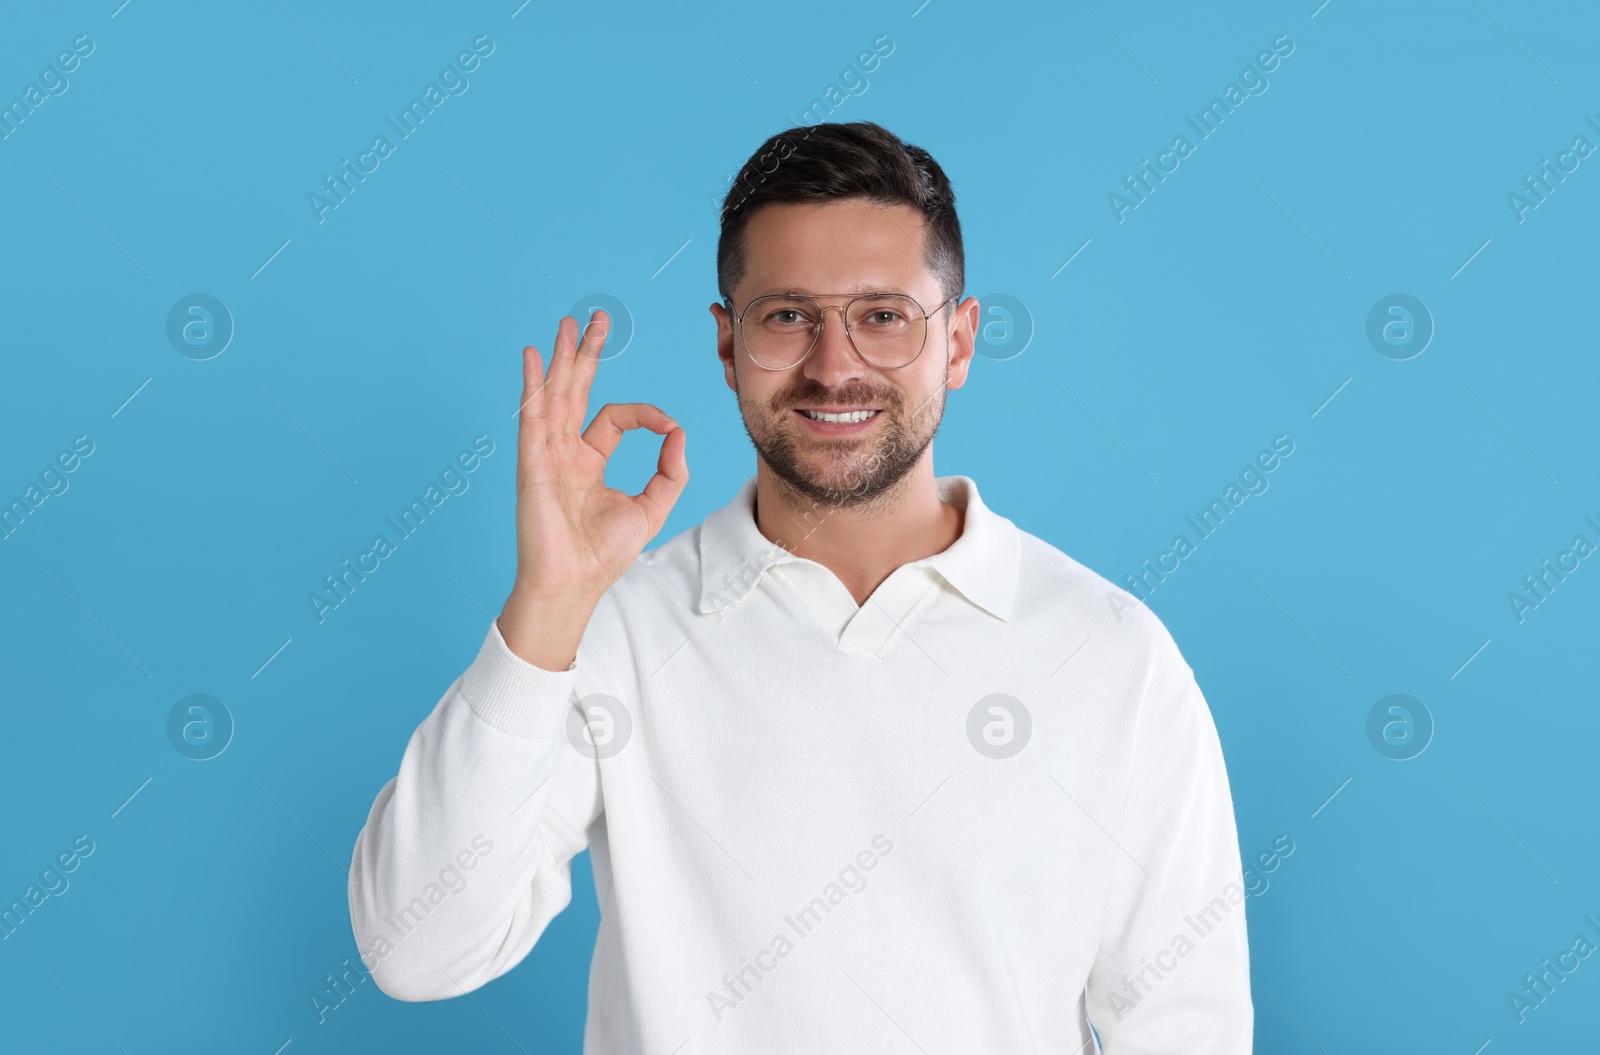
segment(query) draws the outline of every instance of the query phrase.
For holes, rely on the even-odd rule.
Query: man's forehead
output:
[[[924,219],[914,208],[902,205],[886,206],[857,198],[825,203],[788,203],[765,205],[750,217],[745,248],[746,276],[755,296],[776,293],[811,294],[859,294],[904,289],[925,279],[926,265],[922,255]]]

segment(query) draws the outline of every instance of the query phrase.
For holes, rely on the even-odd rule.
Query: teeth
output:
[[[866,420],[878,412],[866,410],[839,414],[833,414],[803,410],[802,413],[814,420],[839,423],[854,423]]]

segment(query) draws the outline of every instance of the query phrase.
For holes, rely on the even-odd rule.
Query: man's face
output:
[[[746,272],[732,296],[737,311],[765,293],[788,291],[810,295],[826,308],[824,329],[805,361],[785,370],[767,370],[750,361],[724,304],[712,304],[727,382],[737,395],[744,423],[758,454],[776,476],[818,503],[839,507],[864,504],[889,489],[913,469],[925,455],[942,418],[946,392],[964,384],[972,352],[979,305],[974,298],[928,319],[928,339],[918,359],[898,369],[880,369],[867,363],[851,345],[835,305],[844,308],[849,296],[818,296],[887,290],[911,295],[928,312],[945,297],[923,258],[924,222],[918,210],[903,205],[883,206],[858,198],[816,204],[768,204],[752,213],[746,229]],[[842,431],[815,426],[798,408],[876,408],[879,412],[864,424]]]

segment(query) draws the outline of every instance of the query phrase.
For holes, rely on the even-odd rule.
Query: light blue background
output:
[[[510,583],[519,348],[549,349],[558,319],[589,292],[621,297],[637,327],[629,348],[602,366],[591,402],[651,400],[686,423],[693,478],[656,545],[725,503],[755,464],[712,344],[717,193],[761,140],[788,126],[882,33],[895,49],[830,119],[873,119],[933,153],[954,180],[967,241],[967,293],[1017,297],[1034,326],[1023,354],[978,360],[936,440],[937,473],[974,476],[990,506],[1116,582],[1154,556],[1278,434],[1295,452],[1149,599],[1197,672],[1224,742],[1245,855],[1286,834],[1297,847],[1248,905],[1260,1052],[1561,1052],[1592,1041],[1600,1016],[1600,959],[1588,960],[1519,1025],[1506,996],[1600,917],[1596,825],[1598,564],[1589,559],[1519,624],[1506,595],[1599,518],[1594,287],[1600,155],[1519,221],[1506,196],[1600,117],[1592,6],[1498,0],[1205,5],[892,3],[840,8],[753,7],[702,0],[640,4],[226,5],[105,0],[12,13],[0,42],[0,102],[83,33],[96,50],[0,148],[5,225],[0,498],[11,499],[81,433],[96,450],[0,549],[5,833],[0,898],[9,903],[80,833],[97,849],[0,949],[7,1048],[112,1052],[579,1051],[596,908],[586,855],[575,862],[575,899],[519,968],[465,999],[402,1005],[366,983],[321,1025],[307,999],[354,947],[344,874],[355,836],[413,729],[472,658]],[[305,598],[480,433],[496,453],[321,626]],[[454,96],[320,224],[305,198],[481,33],[496,47]],[[1106,198],[1281,33],[1296,49],[1145,203],[1118,221]],[[164,334],[169,308],[195,291],[223,300],[237,327],[227,351],[204,362],[178,355]],[[1371,305],[1396,291],[1422,299],[1437,327],[1425,353],[1402,362],[1380,355],[1364,335]],[[166,713],[191,692],[217,696],[238,725],[225,753],[196,763],[168,744]],[[1426,752],[1401,763],[1367,740],[1367,711],[1390,692],[1423,700],[1437,727]],[[654,468],[654,442],[625,438],[608,479],[636,492]]]

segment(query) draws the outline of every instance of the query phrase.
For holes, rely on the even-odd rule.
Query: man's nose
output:
[[[846,326],[844,308],[837,305],[823,307],[820,317],[821,332],[817,338],[817,343],[805,364],[806,374],[827,387],[836,387],[840,382],[863,374],[867,366],[851,342]]]

